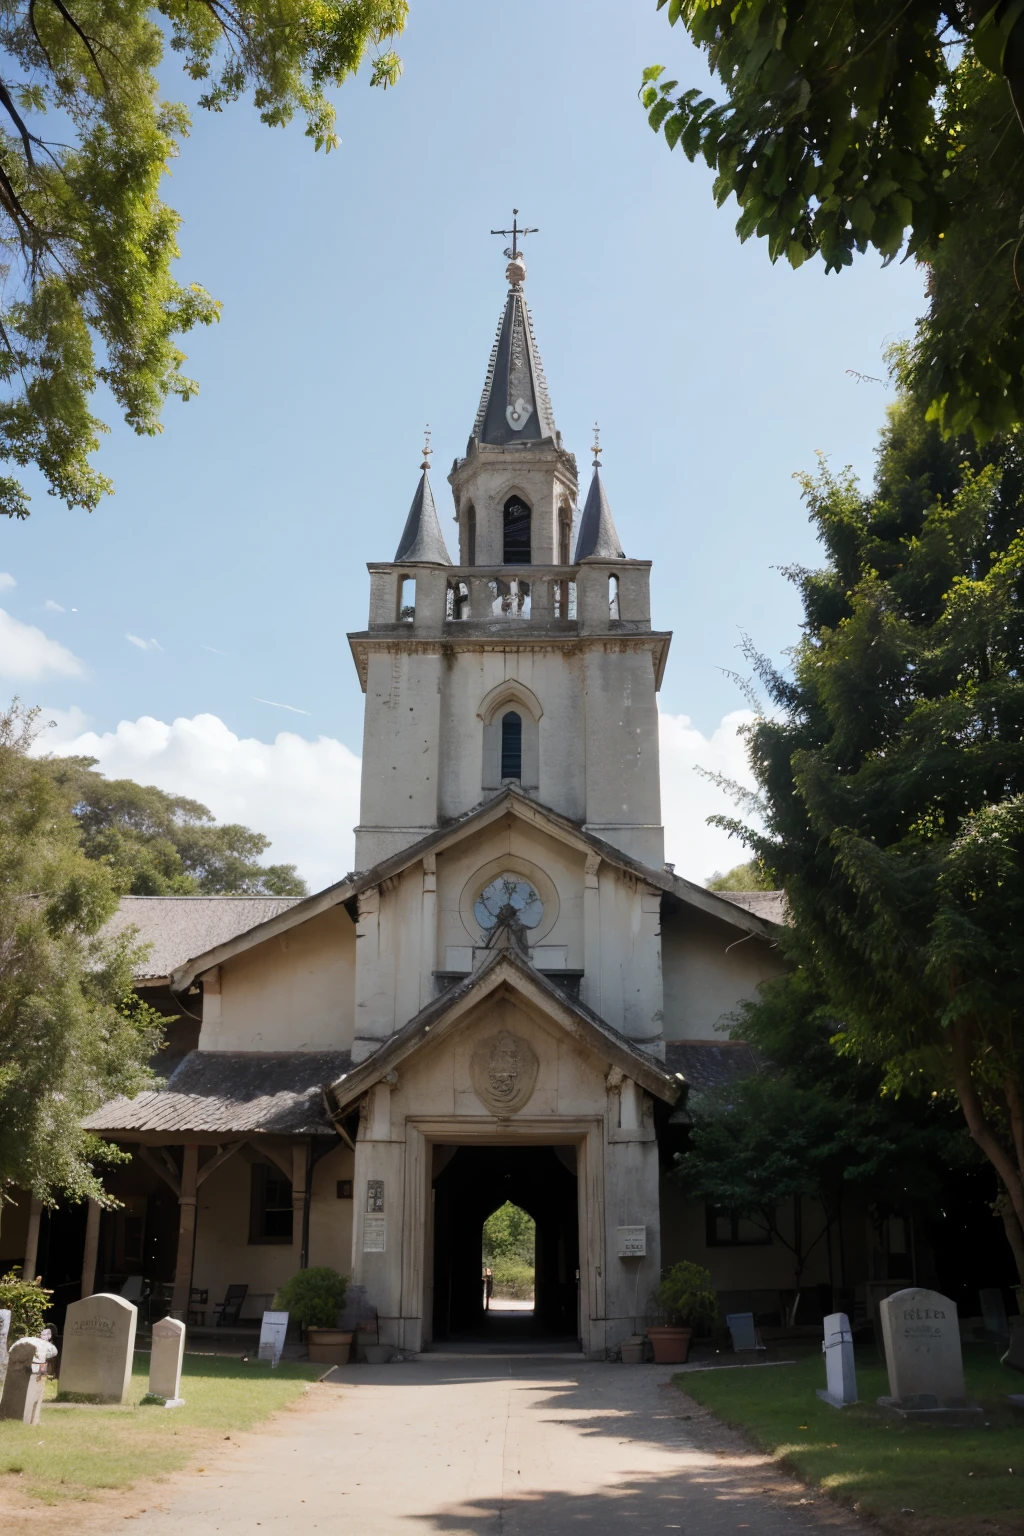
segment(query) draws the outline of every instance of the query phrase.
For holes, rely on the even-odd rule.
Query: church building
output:
[[[121,1211],[84,1214],[82,1287],[116,1288],[126,1273],[166,1279],[171,1308],[201,1324],[232,1285],[244,1285],[251,1318],[298,1267],[331,1264],[364,1288],[384,1342],[412,1352],[439,1348],[481,1326],[481,1225],[508,1198],[536,1219],[536,1329],[602,1359],[639,1327],[663,1266],[684,1257],[708,1264],[723,1298],[792,1284],[791,1257],[725,1214],[685,1203],[667,1174],[685,1135],[687,1094],[757,1069],[752,1051],[715,1028],[779,968],[777,894],[711,892],[678,876],[664,858],[657,701],[672,636],[651,622],[648,560],[623,549],[596,455],[586,486],[557,428],[524,290],[525,263],[514,241],[506,274],[509,284],[467,447],[449,474],[456,528],[448,539],[425,461],[393,558],[369,565],[369,621],[348,640],[366,703],[355,874],[306,899],[127,898],[119,918],[153,941],[151,971],[138,985],[177,1018],[169,1039],[166,1087],[102,1106],[87,1124],[132,1151],[132,1164],[111,1174]],[[33,1269],[42,1268],[38,1213],[31,1248]]]

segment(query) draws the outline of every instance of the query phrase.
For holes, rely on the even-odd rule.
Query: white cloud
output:
[[[219,821],[241,822],[270,837],[272,845],[266,857],[271,862],[295,863],[313,891],[342,878],[353,865],[353,828],[358,819],[360,759],[336,739],[321,737],[314,741],[283,731],[271,743],[236,736],[217,716],[206,714],[177,719],[170,725],[150,717],[121,722],[114,732],[82,731],[83,717],[75,710],[58,720],[58,730],[41,740],[38,750],[94,756],[107,777],[130,779],[194,798],[207,805]]]
[[[130,632],[126,632],[125,639],[134,646],[141,650],[146,651],[152,650],[161,651],[163,648],[155,638],[147,640],[140,637]]]
[[[60,643],[51,639],[39,628],[24,624],[0,608],[0,677],[33,682],[45,675],[82,676],[85,670],[82,662]]]
[[[322,736],[312,741],[291,732],[280,732],[271,743],[237,736],[215,715],[203,714],[166,723],[150,717],[120,722],[116,730],[100,734],[86,729],[86,718],[79,709],[44,712],[57,728],[44,733],[35,750],[96,757],[100,771],[110,777],[127,778],[197,799],[208,806],[219,821],[240,821],[272,839],[268,861],[295,863],[313,891],[340,879],[354,863],[352,829],[358,819],[360,759],[338,740]],[[746,710],[727,714],[710,735],[703,735],[686,715],[660,715],[662,804],[666,833],[666,856],[682,875],[701,883],[717,869],[729,869],[747,856],[743,845],[705,822],[709,814],[735,811],[730,798],[694,770],[699,766],[751,786],[752,781],[738,727],[753,718]]]
[[[754,717],[749,710],[738,710],[725,716],[709,737],[702,734],[685,715],[660,714],[660,742],[663,821],[665,825],[666,859],[675,863],[677,873],[700,884],[716,871],[726,871],[750,857],[744,845],[718,828],[706,826],[706,818],[713,814],[735,815],[742,820],[748,819],[744,808],[737,809],[724,791],[697,772],[696,768],[712,771],[752,789],[754,783],[747,761],[744,741],[736,732]]]
[[[6,591],[12,589],[17,585],[15,578],[9,572],[0,572],[0,591]]]
[[[45,612],[58,613],[62,614],[66,611],[64,607],[53,599],[46,599],[43,605]]]

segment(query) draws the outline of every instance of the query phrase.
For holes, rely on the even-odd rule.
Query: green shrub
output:
[[[534,1267],[515,1258],[502,1257],[496,1259],[492,1266],[494,1284],[493,1289],[495,1295],[511,1299],[529,1299],[534,1295],[535,1273]]]
[[[295,1274],[275,1295],[273,1304],[275,1309],[286,1311],[304,1328],[335,1328],[344,1302],[348,1282],[346,1278],[330,1267],[310,1267]]]
[[[13,1342],[20,1337],[37,1337],[44,1326],[44,1315],[49,1307],[49,1299],[52,1293],[33,1280],[27,1281],[22,1279],[15,1269],[0,1277],[0,1309],[10,1310],[12,1314],[9,1337],[9,1342]]]
[[[709,1270],[690,1261],[681,1261],[663,1272],[662,1279],[655,1293],[655,1301],[671,1326],[698,1327],[709,1324],[717,1317],[718,1302]]]

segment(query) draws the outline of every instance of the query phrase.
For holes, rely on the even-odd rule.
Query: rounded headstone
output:
[[[891,1398],[896,1406],[908,1408],[954,1408],[964,1406],[966,1400],[958,1317],[955,1303],[940,1293],[928,1289],[913,1287],[897,1292],[880,1303],[880,1313]]]
[[[107,1293],[98,1293],[71,1304],[67,1309],[60,1366],[59,1384],[61,1393],[72,1393],[105,1402],[120,1403],[127,1401],[132,1368],[137,1318],[137,1308],[122,1297]]]

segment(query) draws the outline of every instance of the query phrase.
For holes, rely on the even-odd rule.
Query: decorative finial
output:
[[[432,453],[430,445],[431,430],[428,423],[425,429],[425,440],[423,450],[423,461],[420,467],[424,471],[430,470],[429,459]]]
[[[513,209],[513,224],[511,229],[491,229],[491,235],[512,236],[512,246],[505,249],[504,254],[508,259],[508,265],[506,269],[506,277],[514,291],[520,289],[525,278],[526,272],[525,260],[518,244],[519,239],[531,234],[539,232],[538,228],[519,227],[517,223],[518,209]]]
[[[600,455],[603,451],[600,444],[600,428],[595,421],[594,428],[594,442],[592,445],[592,450],[594,454],[593,463],[594,470],[600,470]]]

